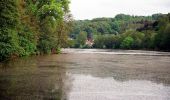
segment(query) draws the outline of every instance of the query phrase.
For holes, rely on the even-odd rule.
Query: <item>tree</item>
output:
[[[76,45],[81,48],[84,46],[87,39],[87,33],[82,31],[83,32],[80,32],[77,36],[76,41]]]
[[[97,48],[105,48],[104,38],[103,35],[99,35],[95,37],[94,42],[94,47]]]
[[[164,49],[169,50],[170,50],[170,23],[166,25],[163,35],[162,43],[161,43]]]
[[[59,48],[63,46],[63,44],[66,44],[66,41],[64,41],[68,38],[66,36],[69,30],[66,30],[68,29],[64,27],[68,27],[67,25],[69,22],[68,18],[66,19],[65,19],[66,17],[65,16],[69,13],[69,9],[68,4],[69,6],[69,1],[67,0],[58,0],[60,1],[53,0],[49,1],[40,0],[36,1],[39,2],[37,6],[38,6],[37,13],[38,11],[37,15],[40,22],[41,33],[38,44],[38,48],[40,49],[40,52],[45,53],[50,53],[52,51],[54,52]]]
[[[158,21],[159,25],[158,23],[158,28],[159,30],[156,36],[155,35],[154,44],[156,49],[166,50],[170,50],[169,42],[170,40],[170,34],[169,36],[170,32],[169,34],[170,28],[170,14],[166,15],[165,15],[161,17]]]
[[[71,18],[65,16],[70,16],[69,11],[69,0],[1,0],[0,3],[0,61],[8,58],[22,56],[26,56],[34,54],[37,54],[38,52],[45,53],[49,53],[55,49],[59,50],[58,49],[58,47],[62,47],[65,43],[67,39],[67,34],[70,30],[70,20]]]
[[[126,49],[131,49],[133,45],[134,41],[135,40],[131,37],[129,36],[125,38],[121,44],[121,48]]]
[[[15,1],[11,0],[1,0],[0,3],[0,61],[10,57],[12,56],[16,56],[17,55],[20,48],[19,47],[18,35],[17,30],[19,23],[19,17],[18,17],[19,15],[17,7],[18,6],[18,2],[14,0]]]

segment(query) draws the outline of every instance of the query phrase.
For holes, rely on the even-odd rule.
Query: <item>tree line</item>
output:
[[[123,14],[119,14],[112,18],[97,18],[90,20],[82,20],[74,21],[72,33],[71,31],[70,36],[71,38],[70,43],[70,47],[83,48],[88,48],[90,47],[84,42],[88,39],[91,38],[95,41],[94,42],[93,46],[89,48],[99,48],[118,49],[141,49],[156,50],[160,50],[169,51],[170,49],[170,14],[154,14],[151,16],[132,16]]]
[[[46,54],[55,53],[59,52],[60,48],[67,44],[67,39],[68,33],[71,27],[70,26],[72,20],[71,15],[69,9],[69,3],[71,3],[67,0],[0,0],[0,61],[11,58],[38,54]]]

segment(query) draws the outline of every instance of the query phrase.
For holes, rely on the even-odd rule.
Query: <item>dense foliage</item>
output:
[[[116,18],[98,18],[91,20],[79,20],[74,22],[74,28],[70,36],[73,40],[71,41],[74,41],[72,45],[72,47],[77,47],[78,41],[75,41],[80,38],[79,34],[83,32],[85,34],[87,34],[87,39],[89,39],[89,38],[94,40],[94,44],[93,47],[96,48],[108,48],[113,49],[111,48],[118,49],[142,49],[163,50],[170,50],[170,14],[155,14],[151,16],[133,16],[121,14],[118,15],[114,17]],[[89,47],[87,46],[78,46],[81,47]],[[86,42],[85,40],[84,43]]]
[[[170,14],[155,14],[151,16],[132,16],[123,14],[119,14],[112,18],[96,18],[92,20],[84,20],[72,21],[72,18],[69,12],[69,0],[1,0],[0,3],[0,61],[10,58],[24,56],[39,54],[45,54],[56,53],[60,52],[61,47],[92,48],[92,47],[96,48],[133,49],[141,49],[164,50],[170,50]],[[70,32],[70,38],[67,37]],[[71,26],[75,26],[72,28]]]
[[[67,0],[1,0],[0,3],[0,61],[13,57],[24,56],[35,54],[53,53],[57,53],[58,50],[66,44],[67,44],[67,34],[70,29],[71,16],[69,13],[69,1]]]
[[[128,29],[137,29],[137,28],[142,26],[145,22],[146,21],[152,21],[157,19],[157,16],[156,18],[151,16],[146,16],[148,17],[142,16],[133,16],[121,14],[119,14],[114,17],[116,18],[98,18],[91,20],[79,20],[74,22],[74,28],[72,32],[72,35],[78,34],[82,31],[86,31],[90,36],[90,32],[91,33],[94,35],[113,34],[116,34],[121,33]],[[154,14],[153,16],[155,16]]]

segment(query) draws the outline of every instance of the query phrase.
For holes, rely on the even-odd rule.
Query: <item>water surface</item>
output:
[[[0,100],[170,100],[170,53],[166,52],[147,51],[133,50],[114,50],[80,49],[64,49],[63,54],[57,55],[40,56],[23,58],[17,59],[7,62],[0,64]]]

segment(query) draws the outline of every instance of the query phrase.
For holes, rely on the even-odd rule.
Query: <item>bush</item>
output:
[[[134,39],[131,37],[129,36],[125,38],[121,44],[121,46],[120,47],[124,49],[131,49],[134,43]]]

